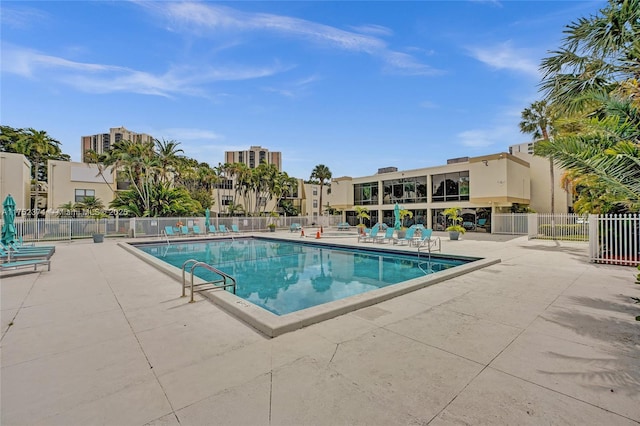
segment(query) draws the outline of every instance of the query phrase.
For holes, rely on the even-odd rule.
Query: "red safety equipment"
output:
[[[321,237],[321,233],[318,229],[316,236],[316,239],[320,239]]]

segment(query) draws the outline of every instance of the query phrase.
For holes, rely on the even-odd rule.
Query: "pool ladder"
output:
[[[190,281],[191,297],[189,303],[194,303],[194,292],[214,289],[219,288],[225,289],[229,287],[232,287],[233,294],[236,294],[236,280],[231,276],[204,262],[199,261],[195,259],[189,259],[182,264],[182,297],[186,297],[186,268],[190,265],[190,272],[191,276]],[[199,284],[194,284],[194,272],[199,266],[213,272],[221,277],[220,279]],[[207,286],[209,287],[195,290],[195,287],[201,287],[203,286]]]
[[[420,258],[420,248],[426,248],[428,253],[428,262],[424,262],[429,266],[427,271],[424,270],[421,263],[418,264],[418,266],[425,274],[434,273],[430,266],[431,262],[431,251],[441,251],[441,242],[440,237],[436,237],[433,239],[423,240],[418,247],[418,261]]]

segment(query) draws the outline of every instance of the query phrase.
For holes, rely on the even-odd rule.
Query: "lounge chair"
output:
[[[172,226],[165,226],[164,230],[164,234],[168,237],[173,237],[178,235],[174,232],[174,230]]]
[[[408,229],[407,229],[404,237],[402,238],[394,238],[394,239],[393,243],[396,244],[401,245],[405,244],[409,245],[412,243],[416,229],[418,229],[414,226],[413,226]]]
[[[54,254],[53,251],[48,250],[46,251],[20,251],[20,252],[13,250],[5,250],[4,248],[0,248],[0,262],[10,262],[16,260],[47,259],[47,260]]]
[[[302,227],[299,223],[292,223],[290,226],[290,232],[292,232],[301,231]]]
[[[225,234],[229,234],[229,232],[225,225],[224,224],[220,224],[218,227],[220,233]]]
[[[345,230],[349,230],[350,226],[349,223],[345,222],[342,222],[337,224],[337,229],[338,231]]]
[[[394,228],[388,227],[385,232],[384,236],[379,236],[374,240],[374,244],[376,242],[380,243],[393,242],[394,238]]]
[[[203,236],[206,234],[200,229],[199,225],[193,225],[192,230],[193,230],[193,234],[199,236]]]
[[[441,251],[441,241],[439,237],[433,237],[432,232],[434,231],[431,229],[423,229],[421,235],[421,236],[418,240],[414,240],[414,242],[418,247],[418,252],[422,248],[428,248],[428,252],[435,251]]]
[[[37,270],[38,265],[47,265],[47,269],[49,272],[51,267],[50,264],[51,263],[50,259],[33,259],[29,260],[24,260],[0,263],[0,271],[14,270],[16,269],[29,267],[34,266],[34,271],[38,271]]]
[[[14,243],[10,243],[9,246],[5,245],[0,242],[0,247],[6,251],[10,251],[13,253],[47,253],[51,254],[51,255],[55,253],[55,246],[18,246]]]
[[[370,232],[367,235],[366,233],[358,236],[358,242],[373,242],[377,237],[378,231],[379,233],[380,226],[381,225],[377,224],[372,227]]]
[[[237,234],[241,233],[241,232],[238,227],[237,225],[233,224],[231,226],[231,232],[233,233],[237,233]]]
[[[214,234],[214,235],[218,234],[218,230],[216,229],[215,225],[209,225],[209,227],[208,231],[210,234]]]
[[[188,227],[183,225],[183,226],[180,227],[181,234],[184,235],[190,235]]]

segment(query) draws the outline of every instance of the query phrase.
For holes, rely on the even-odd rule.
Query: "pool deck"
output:
[[[461,241],[450,241],[443,234],[443,253],[498,258],[502,262],[275,338],[267,337],[200,296],[193,305],[180,297],[180,284],[130,254],[117,244],[125,239],[108,239],[102,244],[83,241],[57,242],[50,272],[0,275],[1,322],[0,425],[270,425],[541,424],[628,425],[640,423],[640,324],[634,319],[640,308],[630,297],[640,297],[640,287],[634,284],[637,268],[589,264],[586,243],[545,241],[467,233]],[[296,233],[276,232],[277,237],[299,239]],[[348,238],[335,238],[342,245]]]

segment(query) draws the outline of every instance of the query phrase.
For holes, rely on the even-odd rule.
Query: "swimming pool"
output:
[[[233,276],[238,282],[237,296],[226,290],[202,291],[200,294],[265,334],[272,337],[291,331],[396,297],[499,262],[499,259],[485,259],[457,256],[433,255],[430,263],[423,253],[419,260],[415,251],[361,244],[356,246],[322,240],[300,240],[292,238],[253,237],[173,242],[169,244],[153,242],[118,243],[121,247],[180,282],[182,278],[182,264],[189,259],[202,260]],[[197,271],[201,282],[211,279],[204,269]],[[250,277],[258,277],[258,282],[244,282]]]
[[[283,241],[248,238],[243,239],[177,243],[170,245],[140,246],[141,250],[180,269],[186,260],[192,259],[209,264],[235,278],[237,283],[236,295],[277,315],[283,315],[402,282],[464,264],[469,260],[453,259],[435,259],[417,258],[415,254],[410,255],[377,251]],[[204,280],[212,281],[217,278],[215,274],[205,269],[196,269],[194,274]]]

